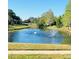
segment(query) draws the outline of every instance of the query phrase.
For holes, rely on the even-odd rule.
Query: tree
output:
[[[22,24],[22,21],[19,16],[15,16],[17,15],[12,11],[14,10],[8,9],[8,24],[12,25],[17,24]]]
[[[53,14],[52,10],[48,10],[48,11],[42,14],[42,18],[44,18],[46,24],[49,25],[56,23],[55,22],[54,14]]]
[[[14,23],[13,17],[16,15],[11,9],[8,9],[8,24],[9,24],[13,25]]]
[[[8,24],[14,25],[12,24],[14,24],[13,19],[11,16],[8,16]]]
[[[37,23],[39,18],[34,18],[32,21],[32,23]]]
[[[56,23],[52,10],[48,10],[50,11],[45,12],[40,16],[42,17],[37,18],[37,21],[36,22],[38,26],[38,28],[43,29],[44,29],[49,25],[54,25]]]
[[[28,19],[26,20],[24,20],[23,23],[28,23],[32,22]]]
[[[24,19],[24,23],[37,23],[37,18],[31,17],[25,20]]]
[[[62,22],[64,26],[68,26],[69,28],[71,21],[71,0],[69,0],[67,5],[66,8],[64,15],[62,19]]]
[[[12,11],[14,10],[8,9],[8,15],[13,18],[14,17],[17,15]]]
[[[46,22],[47,22],[45,18],[44,17],[40,17],[37,23],[39,29],[45,29],[47,25]]]
[[[60,28],[61,26],[62,28],[62,22],[61,21],[62,17],[60,15],[56,20],[56,26]]]

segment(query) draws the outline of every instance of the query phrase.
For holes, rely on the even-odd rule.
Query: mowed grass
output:
[[[29,28],[29,26],[23,25],[14,25],[16,26],[9,25],[8,28],[9,26],[8,30],[9,32],[13,32],[18,30],[23,29]]]
[[[50,54],[46,55],[48,54],[12,54],[14,55],[10,54],[8,55],[8,59],[71,59],[71,55],[69,54],[63,54],[65,55],[57,54],[53,54],[55,55]]]
[[[69,45],[65,44],[67,45],[63,44],[32,44],[28,43],[30,44],[24,43],[9,43],[8,45],[8,49],[11,50],[70,50],[71,46],[70,48],[70,45]]]

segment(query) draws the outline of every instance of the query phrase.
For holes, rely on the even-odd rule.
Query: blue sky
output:
[[[24,20],[30,17],[36,17],[41,16],[41,14],[49,10],[50,8],[52,10],[55,16],[58,16],[63,14],[65,10],[65,8],[67,4],[68,0],[8,0],[8,8],[13,10],[16,14],[18,16],[19,16]]]

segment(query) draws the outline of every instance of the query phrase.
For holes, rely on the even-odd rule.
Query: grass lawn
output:
[[[16,26],[9,25],[8,28],[9,26],[8,30],[9,32],[13,32],[18,30],[23,29],[29,28],[29,26],[23,25],[14,25]]]
[[[45,54],[41,55],[43,54],[29,54],[31,55],[26,54],[22,55],[24,54],[20,55],[22,54],[15,54],[13,55],[9,54],[8,57],[8,59],[71,59],[71,58],[70,54],[65,54],[67,55],[63,54],[65,55],[53,54],[55,55],[49,54],[50,55]]]
[[[65,44],[67,45],[63,44],[32,44],[28,43],[30,44],[24,43],[9,43],[8,45],[8,49],[11,50],[70,50],[71,46],[70,48],[70,45],[69,45]]]

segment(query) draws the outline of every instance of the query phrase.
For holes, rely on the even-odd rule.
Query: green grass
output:
[[[29,26],[23,25],[14,25],[16,26],[9,25],[8,27],[8,31],[11,32],[17,31],[17,30],[29,28]]]
[[[71,58],[70,54],[66,55],[65,54],[63,55],[59,54],[61,55],[57,54],[53,54],[55,55],[49,54],[50,55],[44,54],[21,54],[23,55],[19,54],[15,54],[13,55],[9,54],[8,57],[8,59],[71,59]]]
[[[69,45],[65,44],[67,45],[63,44],[32,44],[28,43],[30,44],[24,43],[9,43],[8,45],[8,49],[11,50],[70,50],[71,46],[70,48],[70,45]]]

